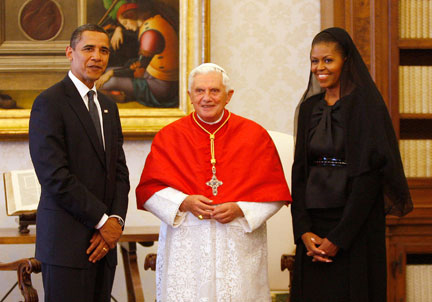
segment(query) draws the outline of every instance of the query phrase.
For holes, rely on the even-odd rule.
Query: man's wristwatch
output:
[[[123,219],[122,219],[119,217],[113,216],[113,218],[116,218],[119,224],[122,228],[123,230],[124,226],[124,222]]]

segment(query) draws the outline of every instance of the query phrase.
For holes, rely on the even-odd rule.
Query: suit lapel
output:
[[[73,110],[76,114],[82,125],[98,156],[104,166],[105,166],[105,156],[104,152],[103,147],[100,143],[92,120],[88,111],[84,103],[75,86],[68,76],[66,76],[63,81],[65,86],[66,98],[69,104]]]

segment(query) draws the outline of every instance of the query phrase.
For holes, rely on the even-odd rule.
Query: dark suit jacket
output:
[[[105,151],[99,143],[94,125],[87,109],[71,79],[67,75],[63,80],[41,93],[34,102],[31,113],[29,128],[29,143],[31,156],[42,190],[37,213],[37,221],[36,258],[44,263],[62,266],[85,268],[90,265],[86,251],[90,244],[90,239],[95,231],[95,227],[104,214],[110,215],[115,214],[125,219],[128,204],[129,178],[123,147],[123,138],[117,105],[99,92],[98,96],[103,116],[103,124],[105,143]],[[106,255],[108,263],[113,266],[117,264],[116,249]]]

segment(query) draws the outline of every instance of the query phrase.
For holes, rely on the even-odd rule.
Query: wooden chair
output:
[[[289,281],[290,279],[289,288],[289,292],[291,292],[291,288],[293,277],[294,261],[295,257],[294,253],[292,254],[283,254],[281,257],[281,271],[288,270],[289,272]]]
[[[149,253],[148,255],[147,253],[144,264],[144,269],[146,270],[151,269],[149,270],[155,271],[156,267],[157,254],[153,253]]]
[[[17,271],[17,276],[18,280],[17,283],[25,302],[38,302],[38,295],[36,289],[33,288],[31,278],[31,273],[37,273],[41,272],[41,263],[34,258],[25,258],[14,262],[8,263],[0,263],[0,271]]]
[[[295,248],[293,237],[290,208],[284,207],[274,216],[269,220],[267,226],[269,234],[279,234],[268,238],[268,243],[273,249],[275,253],[279,252],[280,257],[280,267],[281,273],[288,269],[289,275],[289,284],[288,288],[290,293],[293,275]],[[291,169],[294,157],[294,143],[293,136],[284,133],[273,131],[268,131],[274,142],[278,151],[282,164],[285,173],[285,177],[290,187],[291,185]],[[270,263],[273,267],[272,275],[277,276],[277,273],[274,269],[276,267],[276,263]],[[279,275],[282,280],[286,280],[284,275]],[[278,231],[282,228],[283,232]],[[274,262],[277,259],[273,259]],[[289,302],[289,299],[285,302]]]

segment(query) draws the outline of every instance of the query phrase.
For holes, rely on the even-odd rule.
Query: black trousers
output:
[[[109,302],[111,299],[111,294],[115,272],[115,268],[108,265],[106,259],[102,259],[98,262],[91,265],[89,269],[82,269],[59,266],[42,263],[42,275],[45,298],[45,302]]]

